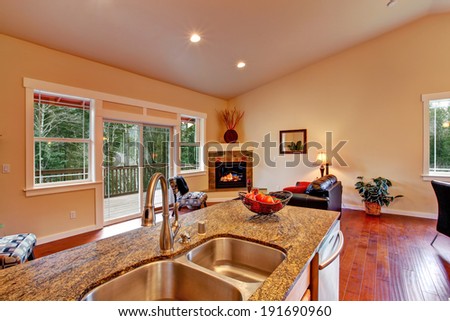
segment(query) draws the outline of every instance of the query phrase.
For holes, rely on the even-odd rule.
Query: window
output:
[[[57,94],[38,90],[34,90],[33,98],[34,136],[34,185],[38,186],[54,184],[64,184],[64,182],[78,182],[91,180],[91,165],[92,141],[91,126],[92,116],[91,99]]]
[[[203,164],[202,152],[203,140],[203,120],[200,118],[185,116],[181,116],[180,133],[180,167],[182,172],[191,172],[202,171],[204,167]]]
[[[450,92],[448,95],[440,94],[424,95],[424,176],[435,177],[450,176]]]

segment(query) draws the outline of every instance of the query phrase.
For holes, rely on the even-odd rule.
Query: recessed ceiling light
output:
[[[246,63],[242,61],[238,62],[236,66],[237,66],[237,68],[241,69],[245,67],[246,65]]]
[[[201,39],[200,35],[196,33],[195,33],[191,35],[190,40],[191,42],[196,43],[200,41]]]

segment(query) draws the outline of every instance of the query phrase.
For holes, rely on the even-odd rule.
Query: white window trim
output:
[[[195,170],[182,170],[180,166],[176,165],[176,172],[180,175],[187,176],[191,176],[206,175],[207,173],[204,162],[205,158],[205,145],[206,117],[202,117],[197,114],[189,113],[184,113],[179,116],[178,126],[176,128],[176,132],[181,134],[180,126],[182,117],[191,117],[196,119],[196,125],[198,129],[196,133],[196,140],[199,141],[199,168]],[[181,152],[181,143],[178,138],[178,146],[176,149],[178,154],[176,159],[181,160],[178,156]]]
[[[88,177],[87,179],[77,180],[73,180],[61,182],[47,183],[35,184],[35,168],[33,167],[33,188],[50,187],[54,187],[70,185],[75,184],[92,183],[94,178],[95,168],[94,155],[95,149],[94,145],[95,129],[95,100],[90,99],[90,106],[89,110],[90,116],[89,129],[90,137],[86,139],[84,138],[56,138],[38,137],[34,137],[33,144],[33,166],[35,160],[34,149],[35,143],[40,141],[43,142],[63,142],[88,143],[88,161],[89,159]],[[48,92],[50,94],[55,94],[60,97],[64,96],[73,97],[80,97],[78,96],[71,96],[60,93],[56,93]],[[33,110],[32,112],[34,116],[34,95],[33,98]],[[33,90],[33,94],[34,94],[36,90]],[[34,118],[33,120],[33,127],[34,125]]]
[[[430,173],[429,162],[430,147],[429,140],[429,133],[430,135],[429,126],[429,101],[441,99],[450,98],[450,91],[445,92],[426,94],[422,94],[423,112],[423,166],[422,179],[425,181],[437,180],[450,181],[450,173]]]
[[[126,97],[97,91],[74,87],[38,80],[28,78],[24,78],[23,83],[23,87],[32,89],[41,88],[43,90],[61,93],[76,96],[89,97],[93,99],[106,101],[133,106],[142,107],[145,109],[152,109],[169,112],[177,114],[183,114],[206,119],[207,115],[204,113],[186,109],[167,105],[160,104],[143,100]],[[127,113],[113,112],[120,114],[127,115]],[[138,119],[142,122],[142,117]]]
[[[87,188],[93,188],[92,186],[99,183],[96,178],[95,161],[95,153],[96,151],[94,137],[95,139],[95,103],[93,99],[90,114],[91,112],[89,147],[89,171],[87,180],[76,180],[72,181],[42,184],[35,184],[34,179],[35,172],[34,161],[34,146],[35,142],[34,131],[34,90],[41,90],[63,95],[78,96],[83,96],[73,88],[69,93],[62,88],[57,88],[48,83],[35,83],[36,87],[26,87],[26,161],[26,182],[24,190],[27,196],[33,196],[57,193],[83,189],[83,185],[91,186]]]
[[[94,127],[95,133],[102,133],[103,123],[104,119],[127,121],[135,121],[166,126],[172,126],[174,130],[174,135],[179,134],[181,115],[189,115],[201,119],[201,124],[202,128],[201,133],[201,148],[204,149],[206,120],[208,114],[191,110],[117,95],[39,80],[24,77],[23,82],[26,98],[25,102],[26,106],[26,132],[25,130],[26,154],[25,164],[26,168],[26,177],[24,190],[27,196],[32,196],[74,191],[85,189],[95,188],[99,198],[102,194],[102,169],[101,162],[95,161],[102,158],[102,147],[103,141],[101,135],[93,135],[94,145],[94,150],[92,158],[92,180],[88,182],[67,183],[62,186],[56,186],[34,187],[34,117],[33,94],[35,89],[74,96],[89,97],[95,101],[95,111],[92,123]],[[143,115],[131,114],[125,112],[111,111],[107,111],[103,109],[103,101],[106,101],[128,105],[142,107],[143,111]],[[148,108],[178,114],[177,119],[167,119],[147,115]],[[201,164],[203,171],[196,171],[192,173],[185,173],[189,175],[205,175],[203,158]],[[174,161],[173,168],[174,173],[179,173],[180,169]],[[179,153],[179,145],[175,144],[175,153]],[[204,157],[203,152],[200,157]],[[101,214],[97,219],[101,218]]]

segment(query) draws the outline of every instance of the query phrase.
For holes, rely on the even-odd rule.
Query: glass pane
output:
[[[169,168],[170,156],[169,150],[170,142],[170,128],[159,127],[143,126],[143,141],[144,161],[143,168],[144,172],[143,179],[143,187],[144,185],[143,197],[146,198],[146,190],[151,177],[154,173],[159,172],[163,174],[168,179],[170,174]],[[154,199],[156,206],[162,206],[162,196],[160,184],[158,184]]]
[[[429,123],[430,139],[429,143],[430,147],[430,165],[429,163],[430,172],[450,172],[450,117],[450,99],[443,99],[437,100],[430,101],[429,115],[430,125]]]
[[[88,143],[47,142],[35,142],[35,184],[49,183],[56,182],[79,180],[87,180],[88,178],[89,167],[88,154]]]
[[[49,104],[41,104],[34,102],[34,137],[41,137],[64,138],[89,138],[89,132],[90,113],[88,108],[57,106]]]
[[[137,166],[139,161],[139,126],[135,124],[105,122],[104,125],[103,145],[104,161],[104,166]]]
[[[103,162],[104,170],[104,176],[105,220],[113,219],[140,212],[139,180],[139,166],[138,168],[140,150],[139,139],[139,126],[135,124],[116,123],[104,122],[103,150],[104,158]]]
[[[197,146],[181,146],[181,170],[194,170],[199,169],[199,156],[200,148]]]
[[[144,169],[144,187],[146,187],[152,175],[157,172],[161,172],[167,179],[169,174],[169,158],[170,130],[169,128],[157,127],[144,126],[143,131]]]
[[[181,122],[180,129],[181,133],[180,142],[184,142],[193,143],[196,141],[196,121],[194,118],[186,119],[188,118],[183,118]]]

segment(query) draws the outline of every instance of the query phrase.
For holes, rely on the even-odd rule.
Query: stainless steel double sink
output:
[[[161,300],[193,301],[197,300],[214,301],[247,300],[286,257],[285,253],[278,249],[257,243],[231,237],[220,237],[209,240],[186,253],[174,259],[163,260],[150,263],[137,268],[127,273],[117,277],[93,289],[82,299],[89,301],[128,301]]]

